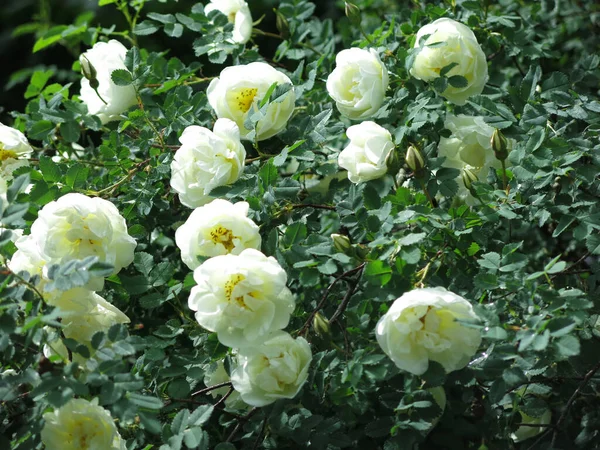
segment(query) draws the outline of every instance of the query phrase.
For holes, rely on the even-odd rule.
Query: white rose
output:
[[[58,264],[77,259],[83,259],[90,256],[97,256],[101,262],[109,263],[114,266],[113,275],[132,262],[136,245],[135,239],[128,235],[126,222],[112,202],[98,198],[92,198],[76,193],[70,193],[45,205],[38,213],[38,217],[31,226],[31,238],[34,242],[39,258],[49,264]],[[103,278],[92,278],[87,287],[94,290],[102,290]],[[16,244],[17,248],[22,249],[21,239]]]
[[[74,339],[81,344],[90,346],[92,337],[95,333],[100,331],[107,332],[112,325],[119,324],[129,323],[130,319],[121,311],[102,297],[94,292],[76,288],[63,295],[61,299],[56,301],[59,310],[59,314],[62,319],[63,333],[66,338]]]
[[[210,193],[214,188],[234,183],[243,174],[246,154],[244,147],[240,141],[239,128],[234,122],[228,119],[218,119],[215,124],[212,132],[206,128],[198,126],[188,126],[179,139],[182,145],[177,151],[171,164],[171,186],[178,193],[181,203],[191,208],[199,207],[211,201]]]
[[[339,154],[338,161],[339,166],[347,170],[349,180],[354,183],[359,183],[383,177],[387,171],[386,159],[390,153],[394,148],[391,135],[389,131],[373,122],[369,121],[365,121],[360,124],[349,127],[345,133],[350,140],[350,144]]]
[[[216,364],[209,368],[209,370],[205,373],[204,384],[209,387],[230,381],[230,377],[226,372],[223,360],[219,360]],[[247,406],[243,401],[237,391],[233,391],[225,401],[227,407],[240,409]],[[211,396],[215,397],[221,397],[227,394],[230,389],[226,386],[210,391]]]
[[[257,250],[247,249],[237,255],[223,255],[208,259],[194,271],[194,278],[197,284],[191,291],[188,302],[189,307],[196,312],[195,317],[199,324],[210,331],[216,332],[219,340],[224,345],[235,348],[251,345],[272,332],[286,327],[295,304],[293,295],[286,286],[287,276],[285,272],[273,257],[267,257]]]
[[[441,18],[421,28],[416,35],[415,49],[423,45],[415,58],[409,73],[415,78],[429,82],[439,77],[442,69],[451,64],[457,64],[445,76],[450,77],[458,75],[467,79],[467,86],[458,88],[450,85],[440,94],[451,102],[463,106],[471,95],[480,95],[488,78],[487,60],[473,32],[463,24],[448,18]],[[422,37],[430,35],[424,42],[420,42]],[[444,43],[441,45],[430,47],[428,46],[437,43]]]
[[[109,412],[98,404],[98,398],[91,401],[83,399],[72,399],[66,404],[50,413],[45,413],[43,416],[45,423],[41,433],[41,439],[47,450],[90,450],[94,449],[111,450],[125,450],[125,444],[117,430],[112,417]]]
[[[415,289],[404,294],[394,302],[390,309],[379,321],[376,327],[376,337],[381,348],[399,368],[416,375],[421,375],[427,371],[430,360],[440,363],[448,373],[465,367],[477,350],[481,341],[480,331],[460,324],[457,320],[472,320],[477,318],[470,303],[463,298],[443,288],[431,288]]]
[[[194,210],[184,224],[178,228],[175,234],[176,245],[180,248],[183,262],[192,270],[201,265],[197,257],[212,257],[230,253],[235,255],[239,254],[246,248],[260,249],[261,243],[259,228],[252,220],[247,217],[249,206],[247,202],[240,202],[233,204],[226,200],[216,199],[210,203]]]
[[[336,57],[336,67],[327,79],[326,87],[329,94],[335,102],[340,113],[354,120],[365,119],[375,114],[381,108],[389,82],[389,78],[387,70],[376,51],[371,49],[352,48],[340,51]]]
[[[291,80],[284,74],[264,62],[254,62],[247,65],[240,65],[225,68],[220,74],[219,78],[212,80],[207,90],[208,101],[219,118],[227,118],[232,120],[238,125],[243,139],[251,132],[244,127],[244,123],[251,111],[255,111],[272,84],[292,84]],[[279,99],[269,104],[265,117],[258,121],[256,125],[256,141],[264,140],[275,135],[284,129],[294,110],[295,104],[295,95],[293,88]]]
[[[30,234],[26,236],[21,236],[15,243],[17,250],[13,255],[7,265],[11,271],[16,273],[23,272],[27,272],[32,276],[37,275],[42,277],[42,272],[46,262],[40,254],[35,241]],[[41,277],[36,287],[39,289],[43,288],[44,281]]]
[[[233,42],[236,43],[244,44],[250,39],[252,32],[253,22],[250,10],[247,3],[242,0],[212,0],[204,9],[206,15],[212,11],[217,10],[228,17],[229,22],[234,25],[233,34]]]
[[[460,170],[467,169],[481,180],[485,181],[490,168],[498,169],[502,167],[500,161],[496,158],[490,142],[494,129],[486,123],[483,117],[461,115],[455,116],[448,113],[444,126],[453,133],[449,138],[441,138],[438,147],[438,156],[446,158],[441,166]],[[474,205],[476,201],[466,187],[460,174],[456,180],[459,185],[458,197],[470,205]],[[508,151],[512,148],[515,141],[508,138]]]
[[[0,174],[4,180],[9,181],[13,178],[12,174],[14,170],[20,167],[29,165],[28,159],[33,151],[27,139],[19,130],[12,128],[0,123]]]
[[[127,48],[117,40],[111,40],[107,42],[98,42],[89,50],[80,56],[80,65],[89,74],[89,66],[93,66],[98,83],[97,94],[86,77],[82,78],[80,97],[81,101],[87,105],[89,114],[98,116],[104,124],[110,121],[119,119],[119,115],[123,113],[137,102],[135,89],[132,85],[126,86],[118,86],[111,80],[111,75],[114,70],[121,69],[126,70],[125,59],[127,52]]]
[[[235,390],[239,392],[243,401],[250,405],[258,407],[264,406],[283,398],[294,398],[307,380],[309,366],[312,359],[311,349],[307,341],[301,337],[294,339],[286,332],[280,331],[270,336],[265,342],[255,347],[241,349],[238,356],[238,364],[231,374],[231,380]]]

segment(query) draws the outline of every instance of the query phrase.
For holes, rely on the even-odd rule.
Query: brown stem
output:
[[[329,285],[324,294],[321,300],[315,309],[310,315],[305,323],[298,333],[300,336],[305,334],[312,323],[316,314],[323,308],[332,289],[338,282],[349,275],[362,270],[367,263],[362,263],[361,265],[355,268],[349,270],[345,272],[339,276]]]
[[[335,312],[330,319],[330,324],[338,320],[338,319],[343,313],[346,309],[352,296],[353,296],[357,289],[360,280],[362,275],[363,270],[366,264],[367,263],[363,263],[360,268],[356,277],[351,284],[350,288],[347,292],[342,301]]]
[[[228,382],[225,382],[214,385],[208,387],[198,391],[191,394],[191,397],[193,397],[204,394],[216,389],[224,387],[228,387],[232,388],[232,384],[230,381],[226,381]]]

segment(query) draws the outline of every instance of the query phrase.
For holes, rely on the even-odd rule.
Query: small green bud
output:
[[[329,321],[321,314],[318,311],[313,318],[313,327],[316,333],[319,337],[324,338],[329,336],[331,332]]]
[[[344,235],[334,233],[330,235],[333,241],[333,245],[336,250],[341,253],[347,254],[352,250],[352,245],[348,237]]]
[[[277,9],[272,9],[275,13],[276,17],[276,27],[280,34],[283,39],[289,38],[290,34],[289,23],[284,15]]]
[[[354,4],[349,2],[345,2],[345,14],[348,18],[351,24],[356,26],[360,26],[361,22],[361,12],[359,7]]]
[[[388,154],[385,161],[387,169],[387,173],[392,174],[396,174],[400,168],[401,162],[399,159],[399,157],[398,153],[394,147]]]
[[[83,76],[91,82],[97,78],[97,71],[86,56],[82,54],[79,59],[81,69]]]
[[[492,148],[494,152],[497,159],[503,161],[507,158],[508,154],[508,142],[506,138],[499,129],[495,129],[491,137],[490,142]]]
[[[472,183],[478,181],[478,177],[471,170],[467,168],[464,168],[461,173],[461,177],[464,184],[467,189],[473,194],[473,190]]]
[[[420,151],[416,147],[411,145],[407,150],[405,159],[406,163],[409,167],[414,172],[416,176],[421,176],[422,172],[425,167],[425,162],[423,157]]]

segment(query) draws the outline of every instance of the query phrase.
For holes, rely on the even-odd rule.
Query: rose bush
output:
[[[1,109],[0,153],[9,170],[0,177],[0,449],[85,448],[254,450],[259,449],[527,449],[600,448],[598,382],[600,216],[598,212],[600,158],[598,154],[600,61],[596,53],[598,8],[594,1],[530,2],[314,2],[299,0],[247,3],[225,0],[198,3],[103,0],[78,11],[75,0],[66,9],[51,0],[25,25],[4,21],[22,53],[33,34],[32,52],[3,87],[8,99],[22,92],[21,107]]]

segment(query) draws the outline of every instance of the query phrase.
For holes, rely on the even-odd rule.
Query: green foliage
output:
[[[159,2],[100,0],[99,6],[123,13],[128,29],[106,28],[83,15],[75,24],[53,26],[40,35],[31,51],[38,52],[56,44],[71,48],[117,37],[129,46],[126,69],[111,72],[115,85],[135,87],[137,102],[117,121],[104,124],[79,101],[77,85],[61,82],[52,69],[32,71],[25,95],[26,107],[11,114],[35,148],[30,167],[18,169],[0,209],[2,228],[28,230],[42,206],[70,192],[110,199],[126,219],[129,232],[138,242],[133,264],[107,279],[102,295],[128,315],[132,322],[95,335],[89,348],[61,335],[58,315],[35,288],[39,275],[11,272],[5,265],[16,249],[8,232],[0,233],[0,360],[4,373],[0,382],[0,448],[41,449],[42,414],[76,397],[94,398],[114,416],[128,449],[339,449],[343,448],[422,449],[598,448],[600,441],[598,353],[600,296],[600,142],[600,61],[597,36],[598,6],[594,1],[449,2],[395,2],[384,0],[355,1],[361,20],[343,18],[343,2],[336,2],[335,18],[315,12],[316,4],[303,0],[275,2],[280,32],[265,31],[259,22],[246,46],[232,43],[233,25],[218,10],[205,15],[203,4],[173,3],[168,11]],[[285,131],[266,141],[253,142],[255,127],[272,103],[282,102],[292,86],[273,85],[245,124],[250,131],[245,172],[234,185],[216,188],[210,195],[249,203],[253,220],[261,225],[262,252],[277,259],[286,272],[297,305],[287,330],[310,341],[313,355],[307,383],[297,397],[260,408],[233,409],[205,389],[204,377],[213,363],[224,358],[228,372],[233,352],[197,324],[186,302],[194,281],[181,259],[173,235],[190,213],[169,189],[170,165],[184,129],[192,124],[212,128],[215,119],[205,88],[223,67],[265,60],[291,77],[297,99],[295,112]],[[435,362],[422,377],[402,372],[380,351],[374,336],[375,325],[394,299],[417,286],[443,286],[471,301],[478,315],[483,344],[467,368],[448,374]],[[353,122],[339,114],[324,85],[339,51],[349,47],[376,48],[391,76],[385,103],[372,119],[392,132],[399,162],[410,144],[419,148],[426,160],[426,173],[418,177],[405,165],[384,178],[354,185],[338,174],[337,155],[347,142],[344,132]],[[469,80],[444,67],[431,86],[410,76],[417,29],[441,17],[452,17],[472,28],[488,59],[490,78],[483,93],[461,106],[449,104],[439,94],[449,86],[463,88]],[[470,207],[457,200],[459,170],[445,167],[436,150],[439,140],[451,134],[444,127],[446,113],[477,115],[516,143],[508,155],[509,170],[491,170],[472,184],[478,200]],[[63,291],[111,274],[113,268],[90,258],[48,267],[48,290]],[[536,419],[551,409],[552,421],[537,437],[516,444],[510,437],[521,424],[520,411]],[[43,355],[44,345],[53,342],[46,326],[53,326],[73,362]],[[169,45],[176,39],[190,39],[186,57],[170,56]],[[315,311],[329,321],[329,333],[317,334],[312,325]],[[329,235],[347,235],[351,246],[344,252],[337,251]],[[442,385],[449,401],[443,411],[429,389]]]

